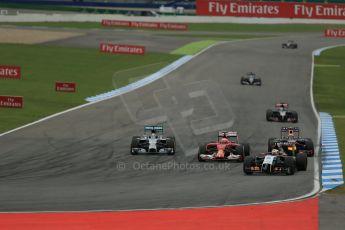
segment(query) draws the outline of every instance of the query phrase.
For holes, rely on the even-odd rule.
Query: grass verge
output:
[[[218,41],[210,40],[205,40],[201,41],[198,41],[190,43],[175,50],[171,52],[171,54],[186,55],[193,55],[214,44],[218,43]]]
[[[179,58],[179,55],[155,53],[149,53],[145,55],[122,55],[102,54],[96,49],[66,48],[35,45],[20,45],[0,44],[0,61],[1,65],[18,65],[22,67],[22,79],[18,80],[8,79],[0,79],[0,95],[18,95],[24,97],[24,109],[16,109],[0,108],[0,133],[28,123],[32,122],[41,118],[76,106],[85,103],[85,98],[126,85],[134,77],[136,67],[143,66],[151,66],[146,73],[151,73],[157,70]],[[77,83],[77,93],[62,93],[55,92],[55,81],[71,81]],[[128,69],[133,69],[132,74],[118,79],[116,73]],[[142,76],[141,68],[138,68],[138,76]]]
[[[193,55],[212,45],[213,45],[221,41],[226,41],[243,39],[260,38],[271,37],[273,36],[262,35],[240,34],[229,35],[225,35],[199,34],[163,34],[163,33],[159,35],[167,36],[182,37],[186,37],[198,39],[203,39],[200,41],[198,41],[190,43],[171,52],[172,54],[189,55]]]
[[[195,31],[218,32],[295,32],[323,32],[327,28],[343,28],[343,25],[334,25],[312,24],[249,24],[227,23],[189,23],[189,31]],[[112,29],[116,29],[116,27],[105,27],[101,26],[101,24],[97,22],[30,22],[12,23],[2,22],[0,25],[6,25],[29,26],[39,26],[61,28],[74,28],[91,29],[95,28]],[[117,27],[121,29],[127,29],[124,27]]]
[[[344,88],[345,84],[345,47],[339,47],[324,51],[321,56],[315,58],[315,62],[318,66],[315,67],[315,72],[314,95],[318,111],[329,112],[334,118],[337,136],[339,145],[343,168],[343,173],[345,178],[344,170],[345,162],[345,92]],[[345,195],[345,187],[344,185],[329,191],[333,193],[340,193]]]

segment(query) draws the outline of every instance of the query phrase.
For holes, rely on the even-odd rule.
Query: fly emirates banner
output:
[[[202,16],[227,16],[250,17],[280,18],[296,18],[319,19],[345,19],[345,4],[326,4],[304,3],[291,3],[257,2],[241,2],[237,1],[215,0],[197,0],[197,15]]]

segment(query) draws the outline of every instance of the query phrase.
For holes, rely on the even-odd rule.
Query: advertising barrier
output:
[[[124,54],[143,55],[145,54],[145,47],[143,46],[131,45],[117,44],[101,43],[100,46],[100,52],[105,53],[111,53]]]
[[[188,24],[178,23],[172,23],[152,22],[144,22],[132,21],[112,20],[102,20],[101,25],[102,23],[102,26],[124,27],[135,28],[157,29],[168,30],[188,30]]]
[[[58,92],[72,92],[72,93],[76,92],[76,83],[70,82],[56,82],[55,85],[55,90]]]
[[[23,106],[23,97],[19,96],[0,96],[0,108],[22,108]]]
[[[345,19],[345,4],[326,4],[304,3],[286,3],[282,2],[278,3],[274,2],[240,2],[221,0],[197,0],[197,15],[202,16],[226,16],[249,17],[279,18],[297,18],[320,19]]]
[[[0,66],[0,78],[18,79],[22,78],[21,77],[21,68],[18,66]]]
[[[345,38],[345,29],[326,29],[324,33],[325,33],[325,37],[338,37]]]

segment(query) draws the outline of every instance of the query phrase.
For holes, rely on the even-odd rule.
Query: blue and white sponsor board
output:
[[[321,159],[322,171],[321,178],[323,190],[331,189],[344,184],[342,166],[336,134],[331,114],[320,112],[321,126]]]

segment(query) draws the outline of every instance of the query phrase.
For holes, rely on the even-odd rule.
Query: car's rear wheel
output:
[[[254,166],[255,161],[254,157],[250,156],[248,156],[244,158],[243,169],[243,170],[246,175],[250,175],[254,173],[253,172],[251,169],[252,166]]]
[[[237,154],[241,156],[240,157],[238,160],[239,162],[243,162],[246,155],[245,156],[246,152],[245,154],[245,148],[244,144],[240,144],[239,146],[236,146],[236,150],[235,148]]]
[[[307,167],[308,160],[307,159],[307,154],[305,153],[298,153],[296,156],[296,166],[298,171],[306,171]]]
[[[297,123],[298,121],[298,115],[296,111],[292,111],[292,115],[294,119],[293,122],[293,123]]]
[[[273,111],[271,109],[267,109],[269,110],[266,110],[266,119],[267,121],[271,121],[271,118],[273,114]]]
[[[247,143],[243,143],[242,146],[243,144],[244,152],[244,156],[247,157],[245,156],[250,156],[250,145]]]
[[[261,86],[262,85],[262,81],[261,78],[258,78],[258,84],[259,82],[258,86]]]
[[[243,85],[245,81],[245,78],[243,77],[241,77],[241,85]]]
[[[295,163],[293,157],[288,156],[288,157],[285,158],[284,165],[286,175],[294,175],[295,171]]]
[[[167,148],[172,148],[173,150],[173,151],[168,153],[168,155],[174,155],[175,153],[175,148],[176,144],[175,141],[175,137],[167,137]]]
[[[314,157],[314,145],[312,140],[308,138],[307,138],[305,142],[306,146],[306,150],[308,150],[308,156],[312,157],[313,155]]]
[[[131,146],[130,153],[133,155],[137,155],[137,152],[133,151],[133,148],[139,148],[139,145],[138,138],[140,138],[140,136],[134,136],[132,137]]]

